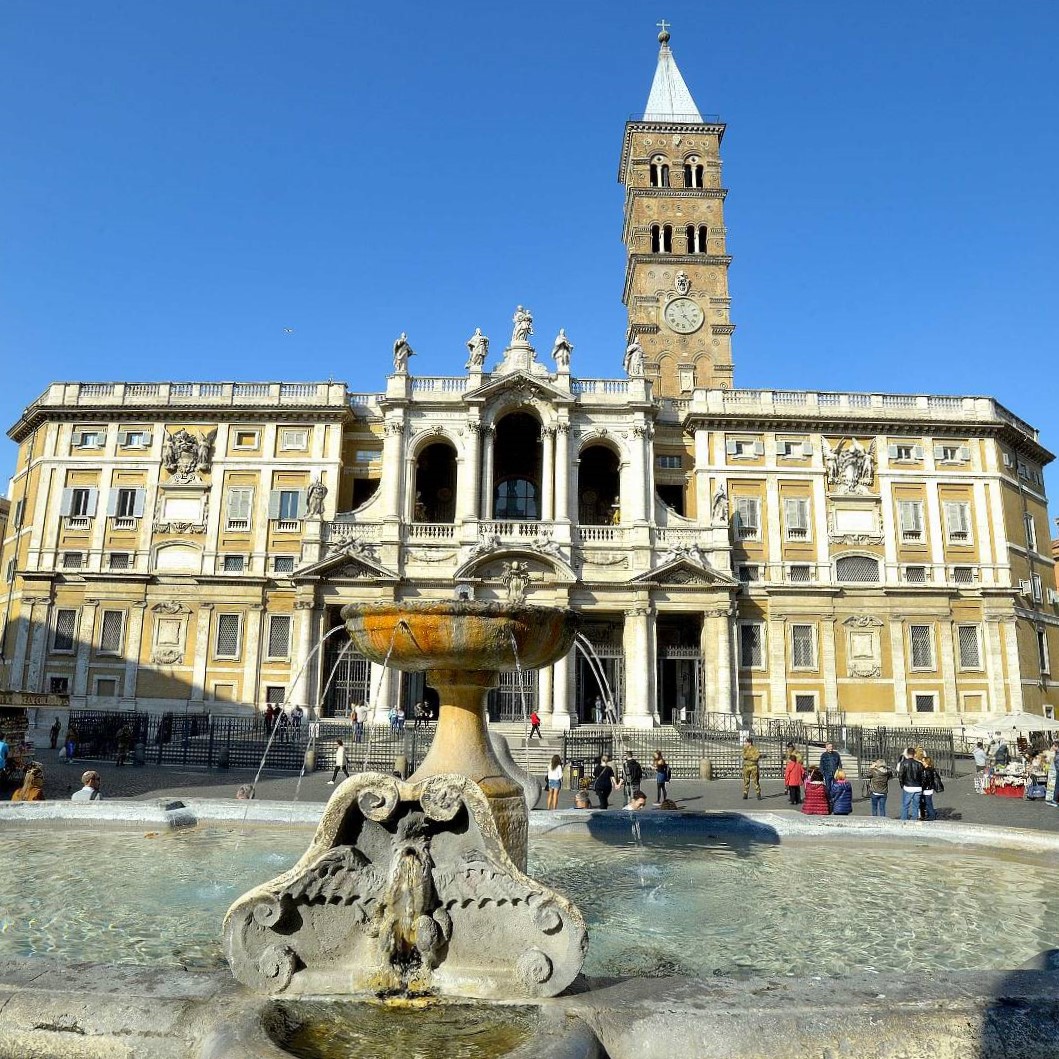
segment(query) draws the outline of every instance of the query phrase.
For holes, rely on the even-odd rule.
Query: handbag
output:
[[[935,793],[943,793],[945,789],[944,785],[940,776],[936,774],[935,781]]]

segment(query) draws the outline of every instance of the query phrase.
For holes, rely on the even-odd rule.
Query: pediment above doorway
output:
[[[535,401],[557,404],[574,404],[574,397],[570,392],[555,385],[547,371],[542,376],[521,369],[498,377],[495,372],[485,384],[464,394],[465,403],[484,405],[500,402],[508,404],[531,404]]]
[[[358,540],[337,545],[323,558],[308,566],[295,570],[292,575],[293,580],[311,579],[318,580],[368,580],[398,582],[400,578],[398,574],[379,563],[374,557],[374,548],[371,544]]]
[[[648,583],[659,585],[688,586],[705,586],[737,589],[739,584],[736,580],[712,567],[696,550],[693,554],[681,551],[663,556],[659,565],[650,570],[629,579],[629,584]]]

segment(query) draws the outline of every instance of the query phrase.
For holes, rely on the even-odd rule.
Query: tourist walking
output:
[[[845,771],[840,768],[835,774],[830,790],[831,800],[831,810],[833,815],[848,815],[852,814],[853,795],[851,782],[846,778]]]
[[[266,736],[270,736],[274,728],[276,715],[276,710],[273,704],[269,702],[264,713],[264,728]]]
[[[541,720],[535,709],[530,713],[529,722],[530,720],[530,730],[527,739],[527,743],[535,734],[542,743],[543,739],[541,732]]]
[[[833,743],[829,741],[825,745],[824,751],[821,755],[819,767],[830,797],[830,790],[836,773],[843,765],[841,757],[834,749]]]
[[[632,791],[640,788],[643,775],[642,767],[630,749],[625,752],[625,759],[622,765],[622,777],[627,796]]]
[[[908,746],[898,768],[898,781],[902,789],[902,805],[900,819],[905,821],[919,818],[919,805],[923,790],[923,765],[915,758],[915,748]]]
[[[102,798],[100,790],[101,780],[99,773],[91,770],[82,774],[82,788],[71,795],[71,801],[80,802],[88,802],[98,800]]]
[[[35,763],[31,763],[26,769],[23,783],[21,787],[13,792],[11,801],[15,802],[26,801],[44,801],[43,787],[44,785],[42,768]]]
[[[866,780],[866,784],[871,801],[871,816],[876,817],[887,817],[887,800],[889,783],[893,775],[893,771],[883,759],[879,758],[872,762]]]
[[[406,713],[403,705],[398,705],[396,711],[396,730],[397,734],[403,734],[405,725]]]
[[[64,759],[68,765],[75,757],[77,746],[76,733],[68,726],[67,733],[67,737],[63,749],[65,752]],[[2,736],[0,736],[0,742],[2,742]]]
[[[609,809],[609,798],[618,785],[615,774],[608,755],[603,754],[594,772],[593,783],[593,789],[600,800],[600,809]]]
[[[790,752],[784,768],[784,782],[788,793],[789,801],[792,806],[800,806],[802,799],[802,786],[805,780],[806,772],[796,753]]]
[[[396,706],[391,706],[387,715],[392,734],[397,734],[397,726],[398,712]]]
[[[125,765],[130,746],[132,735],[130,726],[126,724],[119,730],[117,735],[116,766],[120,767]]]
[[[935,794],[944,791],[944,785],[934,765],[933,759],[927,755],[923,767],[923,788],[920,806],[920,818],[929,821],[937,820],[937,813],[933,799]]]
[[[547,802],[546,809],[551,810],[557,810],[559,795],[562,786],[563,774],[563,766],[561,757],[556,754],[552,756],[547,775]]]
[[[742,753],[743,757],[742,775],[743,785],[743,791],[742,796],[744,800],[748,799],[751,782],[755,786],[758,801],[762,799],[762,793],[760,783],[760,763],[761,752],[754,744],[751,736],[747,736],[744,741]]]
[[[61,724],[60,720],[57,716],[49,731],[50,741],[50,748],[54,750],[57,748],[58,740],[61,730]]]
[[[352,709],[353,725],[353,741],[358,744],[362,741],[364,734],[364,727],[367,715],[367,710],[361,703],[357,703]]]
[[[294,737],[296,742],[300,740],[300,734],[304,713],[303,707],[299,704],[294,707],[291,716],[291,724]]]
[[[984,793],[989,762],[988,754],[984,746],[983,741],[979,740],[976,744],[973,754],[975,766],[975,778],[974,783],[976,792],[980,794]]]
[[[659,805],[668,798],[668,784],[671,779],[671,769],[661,750],[656,750],[653,761],[656,783],[656,805]]]
[[[346,748],[342,739],[337,739],[335,752],[333,773],[328,785],[334,785],[336,781],[339,771],[342,771],[348,780],[349,774],[346,759]]]
[[[805,785],[804,800],[801,811],[807,815],[828,815],[830,811],[828,792],[821,770],[817,767],[813,767],[809,772]]]

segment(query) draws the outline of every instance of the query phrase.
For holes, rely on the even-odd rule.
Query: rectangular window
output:
[[[745,668],[761,668],[763,664],[763,625],[759,623],[744,623],[739,626],[740,634],[740,667]]]
[[[738,579],[743,583],[748,583],[760,581],[760,567],[756,564],[743,564],[738,567]]]
[[[110,699],[117,698],[117,689],[118,687],[116,678],[102,677],[98,677],[96,681],[95,693],[97,697]]]
[[[933,631],[931,625],[910,625],[911,661],[912,669],[929,670],[934,668],[933,649]]]
[[[234,448],[243,449],[255,449],[258,445],[258,431],[253,431],[244,430],[235,432],[234,443]]]
[[[1031,579],[1032,598],[1034,602],[1039,603],[1043,602],[1043,585],[1041,576],[1038,574],[1032,574]]]
[[[381,450],[370,449],[372,450],[356,450],[355,457],[356,462],[361,463],[368,463],[376,461],[381,458]]]
[[[791,625],[792,668],[810,669],[815,668],[815,650],[814,629],[812,625],[799,625]]]
[[[979,630],[976,625],[960,625],[957,630],[960,665],[961,669],[981,669],[981,659]]]
[[[682,458],[678,455],[661,455],[657,457],[657,465],[660,469],[673,470],[680,470],[682,467]]]
[[[83,553],[79,552],[64,552],[62,555],[62,568],[68,570],[76,570],[82,568],[84,559]]]
[[[121,652],[124,618],[124,611],[104,611],[102,615],[99,648],[99,653],[116,654]]]
[[[273,570],[277,573],[289,573],[294,571],[294,556],[276,556],[273,560]]]
[[[297,521],[300,517],[301,501],[301,490],[282,489],[272,491],[269,500],[269,518],[283,522]]]
[[[118,444],[123,447],[144,449],[148,447],[151,442],[151,435],[148,431],[140,429],[135,429],[119,433]]]
[[[970,458],[970,452],[969,447],[956,444],[945,443],[934,445],[934,452],[935,458],[938,462],[947,463],[959,463],[968,462]]]
[[[308,430],[304,428],[291,428],[287,429],[282,429],[280,435],[280,449],[284,451],[297,450],[305,450],[308,446]]]
[[[971,566],[964,566],[960,565],[952,567],[952,579],[954,583],[961,584],[973,584],[976,579],[976,568]]]
[[[16,562],[14,558],[8,560],[5,569],[5,581],[8,583],[12,582],[14,578],[16,566]]]
[[[739,459],[747,459],[756,457],[764,454],[764,445],[762,441],[753,439],[733,439],[729,438],[726,442],[726,452],[728,456]]]
[[[970,504],[966,502],[945,502],[944,507],[947,536],[950,543],[966,544],[971,542],[971,531]]]
[[[914,447],[910,445],[900,444],[890,446],[890,459],[897,461],[910,461],[913,459]]]
[[[815,694],[807,693],[799,693],[794,696],[795,713],[814,713],[816,708],[816,698]]]
[[[1024,518],[1026,545],[1030,551],[1037,551],[1037,536],[1033,516],[1029,513],[1025,513]]]
[[[223,571],[228,573],[233,572],[243,572],[246,558],[242,555],[225,555],[223,558]]]
[[[274,706],[282,706],[285,701],[285,686],[278,686],[270,685],[266,687],[265,698],[266,704],[270,704]]]
[[[1040,670],[1042,674],[1050,673],[1049,655],[1046,631],[1042,628],[1037,628],[1036,632]]]
[[[787,540],[807,540],[809,536],[809,498],[786,498],[784,503],[786,524]]]
[[[291,628],[291,617],[287,615],[272,615],[269,621],[268,646],[268,658],[285,658],[289,656],[290,650]]]
[[[241,615],[236,613],[218,614],[216,632],[215,655],[219,658],[238,658],[240,653],[241,633]]]
[[[16,531],[21,528],[23,523],[26,500],[23,497],[16,502],[13,514],[13,527]]]
[[[742,540],[760,540],[760,499],[755,497],[735,497],[734,519],[738,538]]]
[[[68,514],[73,518],[85,518],[90,517],[91,495],[92,491],[88,488],[74,488],[70,490],[70,502]]]
[[[78,448],[95,449],[102,448],[104,444],[105,432],[99,428],[83,428],[73,432],[72,439],[73,446]]]
[[[935,712],[935,695],[932,693],[917,693],[914,697],[915,713],[931,713]]]
[[[73,652],[75,631],[77,611],[70,609],[58,609],[56,613],[53,643],[53,650],[57,652]]]
[[[926,566],[914,565],[905,567],[904,576],[906,583],[915,584],[921,584],[926,583],[927,579],[926,574]]]
[[[777,456],[781,458],[792,459],[809,458],[812,453],[812,443],[807,439],[779,439],[776,448]]]
[[[789,580],[793,583],[802,583],[811,581],[811,566],[808,564],[791,564],[789,568]]]
[[[108,563],[110,570],[125,570],[131,568],[131,555],[128,553],[110,553]]]
[[[137,517],[137,498],[138,490],[134,488],[119,488],[116,492],[115,508],[114,513],[117,518],[132,518]]]
[[[923,505],[922,501],[900,500],[898,504],[898,509],[901,537],[903,541],[917,542],[923,540]]]
[[[58,695],[65,695],[69,694],[69,677],[56,677],[54,676],[49,678],[49,694]]]
[[[231,531],[242,531],[249,530],[251,522],[251,515],[254,491],[252,487],[237,487],[229,490],[227,498],[227,507],[226,528]]]

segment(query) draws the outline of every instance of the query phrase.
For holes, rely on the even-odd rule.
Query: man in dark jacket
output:
[[[918,819],[923,789],[923,765],[915,757],[915,749],[908,746],[898,768],[898,781],[902,789],[902,805],[900,817],[901,821]]]
[[[626,751],[625,760],[622,766],[622,775],[627,797],[631,797],[630,792],[639,790],[643,774],[641,766],[631,750]]]
[[[821,755],[819,766],[830,799],[830,794],[835,774],[842,766],[841,756],[834,750],[833,743],[827,741],[824,751]]]

